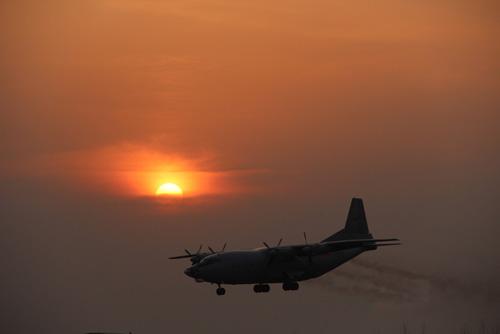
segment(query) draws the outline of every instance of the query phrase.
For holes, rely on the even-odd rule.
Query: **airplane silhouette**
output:
[[[202,252],[202,245],[195,254],[185,249],[186,255],[170,257],[170,259],[178,259],[189,258],[193,264],[183,272],[188,276],[194,278],[196,282],[206,282],[218,285],[216,295],[225,295],[225,289],[220,285],[225,284],[235,285],[240,284],[254,284],[254,292],[259,293],[270,292],[270,283],[281,283],[284,291],[293,291],[299,288],[298,282],[318,277],[332,270],[366,251],[373,250],[380,246],[400,245],[399,239],[374,239],[368,228],[362,199],[353,197],[349,210],[345,227],[339,231],[318,243],[308,243],[306,234],[304,233],[305,244],[296,245],[281,245],[281,238],[275,247],[263,242],[265,247],[246,251],[232,251],[224,252],[226,243],[218,253],[208,246],[209,252]]]

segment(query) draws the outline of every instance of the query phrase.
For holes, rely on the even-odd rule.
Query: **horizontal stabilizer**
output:
[[[354,239],[350,240],[330,241],[318,243],[319,244],[307,245],[308,244],[303,245],[291,246],[296,253],[301,254],[307,249],[311,252],[317,255],[334,251],[347,250],[347,249],[360,248],[372,249],[377,246],[382,246],[397,245],[401,244],[399,239],[393,238],[388,239]],[[287,246],[282,247],[282,251],[286,252]]]
[[[320,245],[326,245],[329,251],[342,250],[348,249],[352,248],[367,247],[391,245],[400,245],[399,239],[393,238],[389,239],[359,239],[345,240],[325,242],[320,243]]]
[[[387,239],[359,239],[343,240],[335,241],[323,242],[320,244],[332,244],[330,245],[339,244],[346,244],[362,242],[368,242],[366,243],[373,242],[383,242],[400,241],[399,239],[395,238],[391,238]]]

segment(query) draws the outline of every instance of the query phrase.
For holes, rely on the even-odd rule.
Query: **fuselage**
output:
[[[279,283],[289,281],[302,281],[320,276],[355,257],[368,249],[364,247],[359,247],[308,256],[289,256],[286,252],[278,253],[271,259],[267,248],[245,251],[233,251],[209,255],[198,263],[185,270],[186,275],[194,278],[199,282],[207,282],[221,284],[246,284]]]

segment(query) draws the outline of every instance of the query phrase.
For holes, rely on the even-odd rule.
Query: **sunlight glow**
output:
[[[121,144],[87,151],[67,152],[55,156],[51,155],[44,156],[31,163],[25,163],[24,166],[35,165],[49,166],[58,173],[79,182],[79,187],[114,195],[119,196],[146,198],[155,198],[162,201],[172,199],[191,199],[209,196],[224,196],[252,191],[251,187],[241,185],[240,178],[246,179],[245,175],[249,173],[253,175],[256,171],[208,170],[206,166],[211,166],[215,160],[214,155],[207,153],[194,157],[187,158],[178,153],[171,153],[167,154],[155,149],[143,145]]]
[[[183,195],[183,191],[181,187],[174,183],[164,183],[159,186],[156,191],[156,195],[160,196],[161,195],[177,196],[181,196]]]

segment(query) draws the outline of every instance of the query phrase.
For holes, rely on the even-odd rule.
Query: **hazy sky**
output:
[[[497,208],[500,195],[500,82],[499,7],[496,1],[303,1],[178,0],[26,1],[1,1],[0,5],[0,195],[1,333],[75,333],[100,330],[142,333],[225,333],[286,332],[398,333],[404,321],[414,332],[425,326],[429,332],[454,333],[463,327],[500,326],[495,317],[500,305],[500,215]],[[297,293],[285,293],[273,285],[271,294],[255,295],[249,286],[228,287],[225,298],[216,297],[213,286],[195,283],[182,274],[188,263],[166,259],[202,244],[218,248],[227,240],[229,249],[258,247],[264,241],[300,242],[304,230],[311,240],[319,240],[341,228],[352,196],[364,197],[370,229],[376,237],[399,237],[405,245],[369,253],[318,280],[305,283]],[[158,199],[153,194],[162,182],[175,182],[185,190],[183,199]]]

